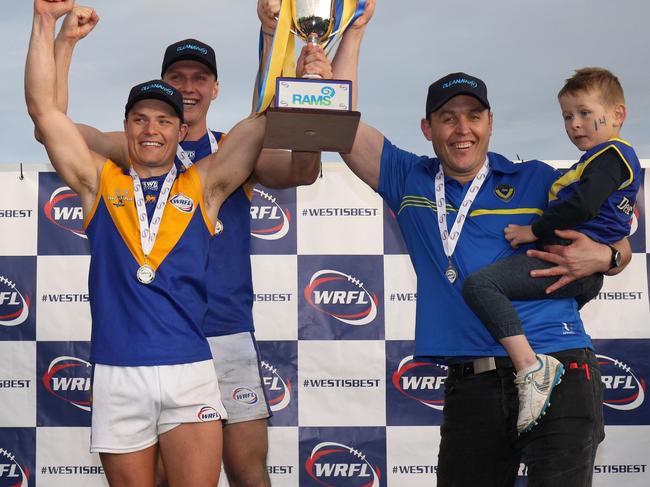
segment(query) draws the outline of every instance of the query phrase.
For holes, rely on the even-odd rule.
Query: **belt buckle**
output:
[[[479,374],[493,370],[497,369],[496,365],[495,358],[491,356],[492,357],[483,357],[476,359],[472,361],[473,366],[474,374]]]

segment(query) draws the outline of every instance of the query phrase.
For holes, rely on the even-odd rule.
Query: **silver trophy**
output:
[[[331,37],[334,26],[334,16],[335,2],[332,0],[291,0],[291,7],[293,27],[292,31],[307,43],[315,45],[324,44]],[[320,75],[310,74],[305,74],[304,77],[309,78],[320,78]]]

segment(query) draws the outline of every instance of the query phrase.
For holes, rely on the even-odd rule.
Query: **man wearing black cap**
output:
[[[479,78],[463,73],[452,73],[430,84],[420,130],[431,143],[437,157],[417,156],[396,147],[374,128],[361,123],[351,152],[341,155],[354,173],[380,194],[395,213],[417,275],[416,356],[447,364],[445,404],[437,469],[438,487],[513,486],[521,461],[527,464],[529,485],[587,486],[591,481],[596,448],[604,436],[602,412],[602,385],[597,361],[573,299],[559,299],[516,303],[529,340],[536,351],[554,356],[568,368],[562,383],[553,394],[553,406],[532,431],[517,435],[518,406],[513,367],[504,350],[465,304],[461,291],[463,282],[471,272],[516,252],[505,239],[502,231],[509,223],[528,224],[546,207],[548,190],[558,175],[551,167],[537,160],[518,164],[488,150],[493,118],[485,84]],[[574,259],[574,271],[562,277],[554,287],[594,272],[606,272],[610,267],[611,249],[571,230],[561,235],[574,241],[558,255],[536,254],[564,264],[563,255]],[[343,37],[334,62],[334,77],[356,81],[357,58],[364,29],[349,30]],[[560,266],[537,275],[561,275],[568,271]],[[630,251],[626,240],[617,244],[630,259]]]
[[[230,485],[234,487],[265,486],[270,485],[266,462],[268,448],[267,419],[270,415],[260,374],[258,349],[255,341],[252,312],[253,294],[250,255],[250,200],[253,188],[259,182],[270,188],[282,188],[314,183],[320,167],[320,154],[264,150],[250,178],[226,199],[220,209],[217,233],[222,230],[219,237],[211,240],[208,279],[208,308],[203,327],[212,351],[224,405],[228,414],[223,432],[224,446],[223,460]],[[219,84],[215,52],[210,46],[196,39],[184,39],[168,46],[163,57],[161,78],[182,93],[185,121],[189,128],[177,151],[176,165],[182,169],[216,151],[225,139],[225,133],[208,130],[207,115],[211,103],[219,94]],[[123,131],[103,133],[89,126],[78,125],[89,147],[116,162],[125,164],[128,159]],[[72,51],[77,41],[86,34],[73,19],[66,19],[56,41],[58,72],[67,77]],[[307,72],[319,73],[326,78],[331,78],[331,70],[320,48],[309,46],[299,60],[298,67]],[[259,0],[258,12],[262,25],[264,52],[270,50],[275,23],[274,14],[280,3]],[[242,387],[255,392],[256,401],[236,401],[234,391]],[[58,84],[59,101],[67,100],[67,81]]]
[[[25,92],[28,109],[57,173],[80,196],[91,253],[89,288],[93,324],[90,361],[94,364],[91,452],[99,452],[108,481],[112,486],[153,486],[158,451],[165,461],[169,486],[191,485],[214,487],[218,481],[221,458],[221,420],[227,417],[221,401],[210,348],[201,329],[206,307],[206,261],[219,209],[227,197],[248,178],[260,153],[265,123],[264,117],[250,118],[239,123],[231,132],[232,143],[182,172],[173,164],[177,146],[187,132],[181,92],[159,79],[132,87],[126,104],[124,126],[130,167],[126,170],[89,149],[75,125],[56,104],[57,73],[53,54],[56,19],[73,9],[73,0],[35,0],[33,27],[25,73]],[[88,21],[88,12],[79,15]]]

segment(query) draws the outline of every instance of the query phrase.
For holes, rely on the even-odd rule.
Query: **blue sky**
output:
[[[377,12],[365,36],[360,66],[359,107],[365,121],[378,128],[398,145],[418,153],[433,153],[419,129],[428,83],[450,72],[464,71],[486,80],[495,119],[491,149],[511,158],[572,159],[580,155],[565,136],[555,94],[575,68],[592,65],[607,67],[619,76],[626,92],[628,116],[622,135],[632,142],[641,158],[650,158],[650,65],[647,21],[650,17],[650,3],[646,0],[507,0],[451,2],[428,0],[378,0]],[[121,128],[125,99],[131,85],[157,77],[165,46],[189,36],[200,39],[216,48],[222,90],[208,117],[211,129],[226,130],[249,112],[252,87],[257,65],[258,24],[254,0],[188,0],[184,2],[98,0],[90,4],[97,10],[102,20],[93,33],[79,44],[71,71],[71,94],[69,114],[75,121],[88,123],[106,131]],[[4,11],[0,24],[0,38],[5,54],[0,66],[1,92],[0,142],[3,148],[0,163],[29,163],[48,162],[45,152],[32,138],[32,125],[26,113],[22,89],[24,62],[32,19],[31,0],[4,0]],[[338,156],[326,155],[323,160],[338,160]]]

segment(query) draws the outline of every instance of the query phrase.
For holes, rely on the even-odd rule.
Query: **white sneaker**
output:
[[[519,403],[519,413],[517,423],[517,430],[520,434],[528,431],[536,425],[540,417],[544,415],[550,404],[550,396],[555,386],[559,384],[564,371],[564,366],[552,356],[537,354],[538,364],[523,370],[517,372],[514,382],[518,389]]]

